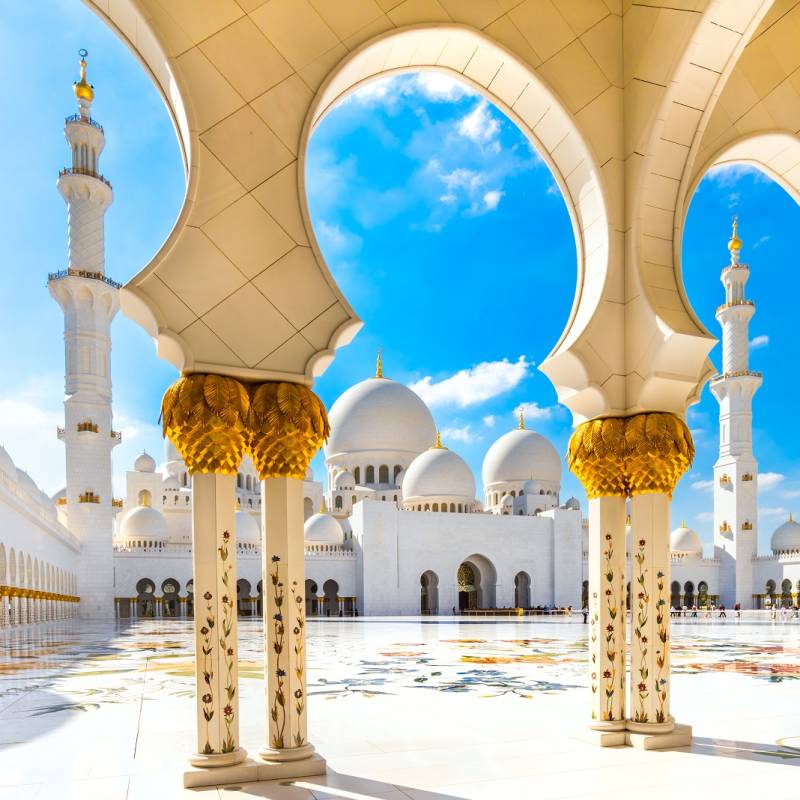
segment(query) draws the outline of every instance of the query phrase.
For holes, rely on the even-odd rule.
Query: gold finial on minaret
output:
[[[93,86],[86,81],[86,58],[88,55],[88,51],[84,49],[79,50],[80,60],[80,81],[73,83],[73,90],[77,99],[89,103],[93,102],[94,94]]]
[[[525,430],[525,424],[524,409],[520,407],[519,416],[519,422],[518,426],[519,430]]]
[[[734,215],[732,222],[732,234],[730,239],[728,242],[728,248],[732,255],[738,254],[742,247],[742,242],[738,235],[738,217]]]
[[[382,363],[382,350],[379,349],[377,354],[376,369],[375,378],[384,378],[383,372]]]

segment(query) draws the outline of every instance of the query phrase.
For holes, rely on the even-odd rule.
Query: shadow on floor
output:
[[[218,787],[219,797],[228,800],[236,798],[263,798],[267,800],[464,800],[457,796],[354,776],[337,773],[329,768],[325,775],[298,779],[222,786]]]
[[[691,751],[703,755],[717,757],[772,763],[784,763],[790,765],[800,766],[800,748],[783,744],[780,739],[774,744],[753,743],[715,738],[699,737],[695,736],[692,741]]]

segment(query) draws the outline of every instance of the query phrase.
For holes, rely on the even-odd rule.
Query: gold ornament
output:
[[[248,444],[247,422],[250,414],[250,399],[246,387],[235,379],[218,375],[194,374],[181,377],[167,390],[162,401],[163,433],[178,449],[191,474],[204,473],[236,474]]]
[[[670,496],[680,478],[691,464],[694,456],[694,447],[690,432],[684,422],[671,413],[652,412],[625,418],[600,418],[583,423],[573,432],[568,449],[568,466],[581,481],[590,499],[605,496],[630,496],[649,493],[662,493]]]
[[[258,385],[251,390],[252,398],[249,422],[250,452],[261,479],[279,477],[304,478],[311,460],[329,436],[330,427],[324,405],[310,389],[301,384],[269,382]]]
[[[76,98],[91,103],[94,97],[93,85],[89,84],[86,78],[86,57],[88,53],[84,48],[78,52],[81,57],[80,64],[80,81],[73,84],[73,88]]]
[[[738,217],[734,216],[732,222],[732,235],[728,242],[728,248],[731,253],[738,253],[742,247],[742,242],[738,235]]]

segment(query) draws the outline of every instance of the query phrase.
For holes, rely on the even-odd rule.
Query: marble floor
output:
[[[271,784],[227,786],[194,791],[181,789],[182,772],[195,740],[190,621],[166,620],[118,624],[54,623],[0,631],[0,800],[92,800],[156,800],[197,796],[214,800],[256,797],[290,800],[338,799],[431,800],[438,798],[595,798],[751,797],[789,794],[800,778],[800,625],[797,621],[749,623],[678,620],[674,626],[673,713],[695,729],[692,748],[657,753],[621,748],[598,749],[571,737],[587,720],[586,629],[580,622],[457,619],[447,618],[309,620],[309,737],[330,764],[327,777]],[[255,754],[262,744],[265,717],[259,621],[240,620],[242,745]]]

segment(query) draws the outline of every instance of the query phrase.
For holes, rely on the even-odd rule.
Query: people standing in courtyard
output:
[[[727,618],[725,605],[721,603],[719,607],[719,617],[720,619]]]
[[[741,605],[738,601],[734,606],[735,615],[737,622],[741,619]]]
[[[583,620],[583,624],[587,624],[588,620],[588,609],[585,605],[582,609]]]

